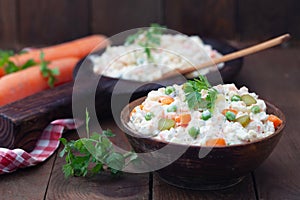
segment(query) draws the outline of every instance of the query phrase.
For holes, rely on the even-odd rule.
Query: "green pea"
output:
[[[175,88],[171,86],[167,86],[165,90],[165,94],[168,95],[169,95],[175,91]]]
[[[246,115],[239,117],[235,119],[235,122],[239,122],[243,127],[245,127],[250,123],[250,119],[249,115]]]
[[[207,120],[210,118],[211,118],[212,115],[211,114],[209,110],[205,110],[202,114],[201,118],[206,121]]]
[[[235,120],[236,116],[233,112],[229,111],[227,111],[225,115],[227,120],[231,121]]]
[[[198,128],[192,127],[188,130],[189,135],[193,138],[196,139],[200,132],[200,130]]]
[[[241,98],[244,103],[248,106],[252,105],[253,104],[257,103],[258,102],[254,99],[255,98],[248,94],[244,94],[246,95],[242,95]]]
[[[241,97],[238,95],[234,95],[231,97],[231,101],[241,101]]]
[[[170,106],[167,108],[167,112],[176,112],[177,110],[177,106],[173,105],[171,106]]]
[[[170,119],[167,119],[163,118],[159,120],[158,125],[158,129],[161,131],[165,130],[169,130],[171,128],[175,126],[176,122],[174,120]]]
[[[259,113],[261,110],[259,106],[257,105],[256,105],[251,108],[251,112],[255,114]]]
[[[145,120],[147,121],[151,120],[154,116],[155,115],[151,112],[149,112],[145,114]]]

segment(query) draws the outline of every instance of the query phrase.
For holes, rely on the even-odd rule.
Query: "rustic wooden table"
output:
[[[0,176],[0,199],[31,199],[109,199],[203,199],[300,199],[300,174],[298,170],[300,166],[300,136],[298,132],[300,129],[300,86],[300,48],[276,48],[245,58],[244,66],[240,74],[236,78],[235,83],[239,86],[245,85],[265,99],[269,100],[283,110],[286,115],[287,123],[284,134],[276,148],[269,158],[254,172],[250,174],[239,184],[229,189],[217,191],[193,191],[181,189],[171,186],[163,182],[154,174],[126,174],[119,178],[112,178],[106,175],[101,175],[91,178],[73,178],[65,179],[62,172],[61,168],[64,163],[64,159],[58,157],[56,153],[44,163],[35,167],[20,170],[14,173]],[[117,143],[125,139],[125,136],[113,126],[113,122],[109,119],[101,124],[105,127],[109,127],[118,132]],[[69,138],[76,138],[76,132],[68,132],[65,136]]]

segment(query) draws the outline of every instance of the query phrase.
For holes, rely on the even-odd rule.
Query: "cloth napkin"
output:
[[[59,119],[61,120],[56,120],[51,123],[45,128],[40,137],[33,151],[29,153],[21,149],[14,149],[12,150],[4,148],[0,148],[0,174],[10,173],[18,169],[36,165],[44,161],[52,155],[58,147],[60,142],[59,139],[61,138],[62,134],[65,129],[70,130],[77,128],[73,119]]]

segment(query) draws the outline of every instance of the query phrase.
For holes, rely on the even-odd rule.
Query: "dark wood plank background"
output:
[[[222,39],[240,41],[254,41],[263,40],[289,31],[293,36],[294,41],[300,41],[300,4],[298,0],[288,0],[284,1],[280,0],[245,0],[241,1],[235,0],[190,0],[186,1],[182,0],[128,0],[124,1],[110,0],[28,0],[24,1],[18,0],[0,0],[0,48],[20,48],[26,46],[54,44],[95,33],[101,33],[110,36],[129,29],[139,27],[146,26],[154,22],[166,25],[168,27],[187,34],[198,34],[201,36],[216,37]]]
[[[114,179],[104,174],[94,177],[85,178],[73,177],[66,180],[63,176],[61,168],[65,162],[63,158],[58,157],[57,152],[45,162],[31,168],[21,169],[13,173],[0,176],[0,200],[6,200],[65,199],[79,199],[77,200],[92,199],[128,200],[135,199],[174,200],[189,199],[193,200],[200,199],[214,200],[216,199],[233,200],[237,199],[262,200],[299,200],[300,194],[300,175],[299,171],[300,163],[300,139],[299,135],[300,125],[299,121],[300,105],[300,89],[299,85],[300,79],[300,48],[288,47],[277,47],[252,55],[245,57],[243,68],[240,73],[233,82],[239,87],[246,85],[251,91],[255,91],[262,98],[268,100],[280,108],[285,114],[287,122],[285,130],[281,139],[271,155],[260,167],[246,177],[240,184],[228,189],[216,191],[193,191],[180,189],[169,185],[160,180],[155,174],[125,174],[118,179]],[[105,129],[110,127],[116,135],[113,142],[122,148],[129,148],[125,135],[115,125],[113,119],[109,118],[105,121],[101,121],[101,127]],[[79,138],[75,130],[65,133],[64,137],[71,139]],[[240,43],[239,48],[245,45]]]

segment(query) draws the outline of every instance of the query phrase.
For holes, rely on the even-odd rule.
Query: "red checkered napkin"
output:
[[[52,155],[58,147],[60,142],[59,140],[61,137],[64,129],[71,130],[77,128],[73,119],[63,119],[61,120],[56,120],[51,123],[48,127],[46,127],[38,141],[33,151],[29,153],[21,149],[14,149],[12,150],[4,148],[0,148],[0,174],[9,173],[13,172],[19,168],[23,168],[36,165],[39,163],[44,161]]]

